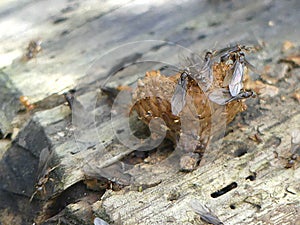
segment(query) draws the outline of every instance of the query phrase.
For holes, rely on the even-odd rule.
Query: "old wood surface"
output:
[[[300,72],[295,66],[285,70],[289,64],[277,62],[288,53],[280,51],[285,40],[291,41],[296,47],[292,50],[299,54],[299,1],[153,1],[149,3],[137,1],[49,1],[11,0],[0,2],[0,28],[1,32],[0,63],[1,68],[0,125],[1,132],[0,149],[1,162],[0,220],[2,224],[32,224],[37,217],[42,221],[45,214],[53,217],[43,224],[92,224],[94,215],[100,217],[112,224],[200,224],[204,223],[193,206],[205,205],[225,224],[300,224],[300,174],[299,163],[287,169],[286,165],[291,145],[291,132],[300,128],[300,104],[293,96],[299,90]],[[266,76],[260,78],[267,86],[256,99],[247,100],[248,109],[239,115],[226,129],[226,136],[221,140],[212,143],[200,167],[192,173],[178,173],[178,159],[174,156],[158,164],[144,163],[135,166],[129,165],[125,174],[119,160],[134,151],[119,140],[116,135],[128,122],[124,117],[110,117],[111,98],[100,91],[99,87],[105,84],[111,87],[133,84],[149,70],[160,68],[167,63],[180,67],[180,56],[189,54],[189,50],[202,54],[206,49],[226,47],[230,43],[256,44],[265,43],[262,50],[249,55],[248,59],[262,71],[268,71]],[[37,178],[41,150],[49,148],[53,155],[46,164],[49,168],[60,165],[50,173],[53,181],[48,180],[44,200],[39,200],[38,196],[29,203]],[[103,177],[126,187],[119,191],[106,190],[105,194],[88,190],[84,182],[88,176]],[[30,40],[42,40],[42,50],[36,57],[26,62],[20,62]],[[77,88],[77,95],[72,112],[64,103],[63,92]],[[29,112],[17,112],[22,107],[18,101],[21,95],[27,96],[36,109]],[[217,198],[214,193],[233,183],[235,188]],[[133,116],[134,131],[144,130],[144,126]],[[260,144],[248,138],[256,134],[263,140]],[[59,202],[54,212],[46,211],[53,202]],[[269,66],[269,70],[264,70],[264,66]]]

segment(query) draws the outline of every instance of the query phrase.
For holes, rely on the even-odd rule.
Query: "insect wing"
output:
[[[240,49],[244,47],[245,46],[235,45],[236,46],[232,46],[226,47],[217,51],[216,50],[215,56],[220,56],[222,62],[222,58],[224,61],[224,59],[229,58],[229,56],[231,53],[236,52],[240,50],[242,50]]]
[[[211,86],[213,82],[213,79],[212,72],[211,68],[207,68],[207,69],[203,74],[203,78],[204,78],[202,82],[198,82],[199,85],[204,92],[206,92]]]
[[[246,60],[244,60],[247,67],[248,68],[254,73],[256,74],[260,74],[260,72],[254,67],[256,66],[253,66],[250,62],[245,59]]]
[[[94,225],[109,225],[107,222],[97,217],[94,219]]]
[[[98,165],[92,165],[86,164],[83,168],[84,174],[89,177],[98,179],[105,178],[109,180],[118,184],[128,186],[132,181],[132,176],[126,171],[130,168],[121,162],[117,162],[115,163],[110,165],[106,167],[96,166]]]
[[[202,77],[204,78],[204,82],[205,84],[203,88],[205,92],[206,91],[209,89],[213,82],[213,75],[211,65],[211,61],[209,58],[208,60],[205,64],[202,70]]]
[[[191,74],[194,74],[193,77],[197,82],[200,88],[205,92],[210,88],[213,82],[213,76],[212,67],[211,69],[212,64],[211,57],[212,59],[212,54],[211,52],[207,52],[205,57],[205,61],[203,66],[201,67],[200,71],[195,71],[191,70]]]
[[[196,200],[192,200],[190,203],[190,207],[200,216],[202,220],[206,221],[208,223],[215,225],[221,225],[223,224],[218,217],[211,212],[210,209],[209,209],[201,204],[200,202]]]
[[[177,84],[173,95],[171,101],[171,108],[172,112],[174,115],[178,115],[182,110],[186,103],[186,91],[187,79],[182,79],[184,80],[179,80],[178,84]]]
[[[229,84],[229,88],[230,94],[234,97],[238,95],[240,91],[243,87],[243,85],[242,81],[244,72],[244,68],[243,64],[238,61],[237,60],[235,67],[234,66],[234,71],[233,73],[231,82]]]
[[[49,149],[48,148],[44,148],[41,152],[39,157],[38,174],[38,179],[39,179],[44,176],[45,173],[48,165],[48,163],[52,155],[51,154]]]
[[[226,47],[222,49],[216,51],[215,56],[221,56],[221,57],[227,54],[228,54],[236,48],[232,46],[228,46],[230,47]]]
[[[300,129],[296,129],[291,132],[291,152],[292,154],[296,154],[300,155]]]
[[[229,93],[228,94],[228,90],[221,88],[213,90],[211,93],[209,93],[208,97],[211,101],[216,103],[220,105],[224,105],[228,102],[227,101],[231,99],[231,97]]]

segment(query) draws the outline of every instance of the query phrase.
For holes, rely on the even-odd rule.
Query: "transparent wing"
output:
[[[131,184],[133,178],[132,177],[127,171],[129,169],[127,165],[121,162],[117,162],[115,163],[110,165],[106,167],[100,167],[96,165],[88,165],[88,164],[83,167],[84,174],[89,177],[98,179],[105,178],[109,180],[118,184],[125,185],[127,186]]]
[[[94,219],[94,225],[109,225],[107,222],[97,217]]]
[[[203,69],[205,70],[202,70],[201,74],[202,78],[201,80],[197,80],[198,84],[203,91],[206,92],[211,86],[213,82],[213,73],[211,68],[209,67],[211,66],[208,66]]]
[[[256,69],[255,66],[253,66],[250,62],[245,59],[245,63],[248,69],[249,68],[253,73],[258,74],[262,73]]]
[[[217,225],[221,225],[223,224],[217,216],[212,213],[210,209],[209,209],[203,205],[198,201],[197,200],[193,200],[190,202],[190,206],[201,218],[203,220],[210,224]]]
[[[300,129],[294,129],[291,133],[291,152],[292,154],[296,154],[300,155]]]
[[[211,59],[212,55],[212,53],[208,52],[205,57],[204,63],[201,68],[194,67],[190,68],[190,71],[192,76],[197,82],[200,88],[205,92],[210,88],[213,82],[213,78],[212,63]]]
[[[208,94],[208,98],[212,101],[220,105],[225,105],[230,98],[231,100],[231,97],[227,89],[223,88],[219,88],[214,90]]]
[[[187,81],[185,80],[180,84],[178,83],[176,87],[173,95],[171,101],[171,108],[172,112],[174,115],[178,115],[182,110],[186,103],[186,85]]]
[[[232,79],[229,84],[229,89],[230,93],[232,96],[236,96],[238,95],[240,91],[243,87],[242,79],[243,79],[244,68],[243,64],[237,61],[235,67],[234,66],[234,71],[232,77]]]
[[[39,157],[38,174],[38,178],[41,178],[39,177],[44,176],[44,174],[48,165],[47,166],[49,159],[50,161],[51,156],[50,151],[47,147],[43,149],[42,150]]]

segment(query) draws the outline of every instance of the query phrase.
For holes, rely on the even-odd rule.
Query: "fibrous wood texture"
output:
[[[153,1],[143,4],[139,1],[41,1],[0,1],[1,40],[0,55],[0,89],[0,220],[2,224],[33,224],[33,222],[47,224],[92,224],[95,215],[112,224],[205,224],[198,213],[206,207],[225,224],[299,224],[300,199],[300,178],[299,161],[291,156],[291,133],[299,130],[300,113],[299,108],[300,73],[299,68],[299,1]],[[127,132],[128,122],[126,103],[117,107],[114,102],[118,90],[126,94],[126,85],[134,89],[138,78],[143,78],[147,71],[160,69],[169,64],[181,68],[185,65],[180,56],[188,56],[191,51],[201,54],[208,49],[227,47],[230,42],[264,46],[261,50],[249,55],[249,61],[260,69],[260,76],[251,72],[252,80],[245,83],[245,88],[255,90],[258,94],[257,99],[246,99],[247,110],[237,115],[224,131],[224,138],[213,140],[199,168],[191,173],[178,172],[178,156],[180,152],[173,151],[172,143],[165,142],[154,151],[133,151],[132,144],[141,145]],[[44,165],[45,190],[37,194],[29,201],[35,190],[44,149],[49,149],[51,157],[47,158]],[[134,134],[147,140],[147,129],[138,119],[136,115],[130,115],[129,124]],[[72,111],[65,103],[64,93],[71,89],[77,89]],[[28,47],[31,40],[41,43],[42,50],[37,51]],[[107,94],[99,88],[103,86],[108,87]],[[20,96],[27,96],[26,100],[19,103]]]

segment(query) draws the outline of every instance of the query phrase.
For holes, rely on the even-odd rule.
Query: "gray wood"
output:
[[[285,77],[278,69],[277,61],[285,55],[281,51],[282,42],[289,40],[299,47],[299,1],[203,1],[167,2],[153,1],[143,4],[138,1],[68,1],[25,0],[21,1],[4,1],[0,3],[1,45],[0,49],[1,83],[0,131],[5,134],[13,132],[13,128],[21,130],[11,143],[11,147],[3,149],[0,163],[1,179],[0,202],[6,209],[0,209],[0,222],[12,220],[11,224],[28,224],[38,217],[38,209],[43,206],[42,215],[48,214],[47,208],[60,197],[68,203],[61,212],[56,212],[46,224],[56,224],[60,221],[66,224],[92,224],[92,213],[112,224],[201,224],[200,213],[191,206],[203,205],[225,224],[299,224],[299,180],[300,176],[299,163],[290,168],[285,168],[291,145],[291,132],[299,127],[300,116],[299,103],[292,98],[293,93],[299,89],[299,71],[293,67]],[[118,127],[125,126],[127,121],[123,117],[110,119],[110,98],[98,89],[104,85],[114,88],[119,85],[135,85],[138,77],[142,78],[147,70],[158,69],[167,64],[180,68],[184,63],[181,58],[190,54],[189,49],[201,55],[207,49],[226,47],[230,43],[258,44],[262,42],[266,44],[262,51],[247,55],[247,59],[261,70],[268,64],[271,68],[270,76],[278,80],[272,85],[278,88],[278,93],[273,96],[266,94],[247,100],[248,109],[237,117],[226,129],[232,131],[221,141],[212,143],[210,150],[206,152],[201,167],[191,173],[178,173],[178,158],[181,152],[175,152],[174,157],[154,166],[148,163],[138,166],[117,164],[119,160],[133,151],[119,141],[111,125]],[[37,196],[29,203],[38,176],[37,171],[41,151],[46,147],[51,148],[52,158],[47,163],[46,168],[59,166],[49,173],[53,181],[46,182],[46,194],[39,203]],[[82,183],[91,174],[128,186],[118,192],[107,190],[100,200],[80,193],[90,193]],[[29,41],[42,39],[42,51],[26,63],[21,61]],[[21,105],[17,102],[20,95],[28,96],[32,104],[36,104],[36,110],[16,114]],[[63,93],[72,88],[78,89],[73,112],[64,103]],[[210,195],[223,188],[236,181],[237,187],[216,199]],[[133,115],[133,131],[145,130],[144,126]],[[259,131],[263,142],[258,144],[248,138]],[[78,201],[67,202],[73,191]],[[248,151],[243,156],[237,156],[243,149]],[[256,173],[254,181],[248,177]],[[279,64],[282,69],[288,64]]]

